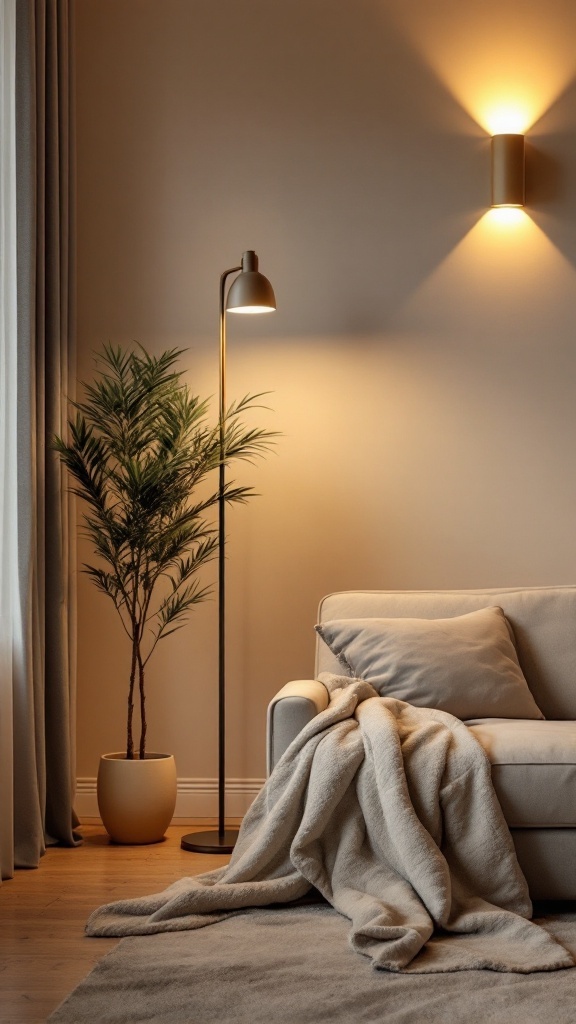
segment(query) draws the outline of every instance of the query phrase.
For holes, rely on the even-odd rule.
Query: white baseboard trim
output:
[[[177,784],[177,797],[174,818],[203,818],[218,817],[218,780],[210,778],[179,778]],[[226,779],[226,815],[233,818],[243,816],[264,784],[265,779]],[[89,818],[99,818],[99,813],[96,792],[96,778],[78,778],[76,783],[75,809],[80,819]]]

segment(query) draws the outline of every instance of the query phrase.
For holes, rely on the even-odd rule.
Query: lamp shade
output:
[[[250,314],[268,312],[276,310],[276,301],[273,289],[268,279],[258,271],[258,257],[254,251],[248,251],[243,254],[241,272],[232,284],[229,290],[225,309],[230,312]]]

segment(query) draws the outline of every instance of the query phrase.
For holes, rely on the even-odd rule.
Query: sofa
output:
[[[576,586],[475,590],[421,591],[355,591],[330,594],[321,601],[318,616],[314,679],[289,681],[272,700],[268,709],[267,738],[268,769],[269,773],[301,729],[328,706],[328,692],[318,677],[324,673],[371,678],[364,670],[353,672],[346,658],[334,652],[331,627],[336,622],[338,629],[361,622],[377,632],[381,622],[394,629],[388,620],[402,620],[397,630],[414,620],[425,629],[452,620],[447,626],[475,621],[487,608],[504,616],[528,702],[538,709],[527,718],[503,716],[499,705],[493,717],[484,703],[481,716],[468,712],[469,718],[462,717],[488,755],[494,787],[511,833],[519,862],[528,883],[532,900],[576,900]],[[384,695],[396,697],[393,681]],[[461,674],[459,678],[465,690],[469,681]]]

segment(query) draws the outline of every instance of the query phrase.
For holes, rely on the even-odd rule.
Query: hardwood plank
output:
[[[22,870],[0,886],[0,1024],[41,1024],[65,997],[89,972],[98,960],[117,944],[117,939],[85,937],[84,928],[88,915],[101,904],[129,896],[138,896],[160,891],[183,875],[194,875],[226,865],[230,857],[190,853],[180,848],[180,837],[191,831],[200,831],[212,822],[188,822],[170,826],[164,842],[150,846],[121,846],[110,843],[101,823],[82,824],[83,845],[73,849],[50,846],[37,870]]]

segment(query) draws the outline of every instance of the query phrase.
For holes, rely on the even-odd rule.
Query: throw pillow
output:
[[[431,619],[403,618],[375,618],[326,621],[315,627],[320,636],[351,675],[370,682],[381,696],[394,697],[418,706],[436,708],[450,713],[463,720],[489,717],[527,719],[540,719],[544,717],[537,706],[522,672],[511,636],[511,629],[500,607],[489,607],[451,618]]]

